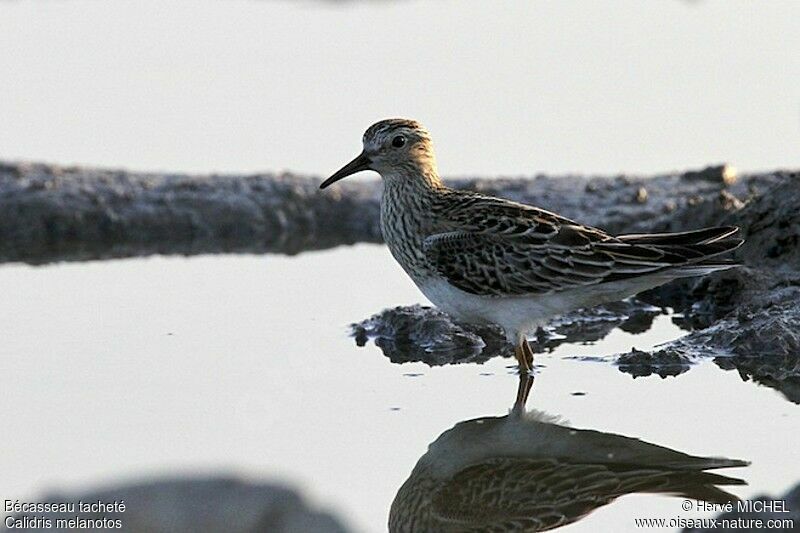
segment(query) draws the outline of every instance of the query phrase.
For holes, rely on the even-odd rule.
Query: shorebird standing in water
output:
[[[371,126],[364,132],[362,153],[321,184],[322,189],[358,171],[375,170],[385,182],[381,202],[381,232],[393,256],[430,301],[456,319],[466,322],[493,323],[502,327],[509,342],[513,344],[521,372],[531,372],[533,353],[526,338],[549,318],[574,309],[620,300],[677,278],[700,275],[736,266],[733,262],[712,259],[741,245],[743,240],[731,237],[738,229],[734,227],[717,227],[679,233],[612,235],[539,208],[486,195],[447,188],[438,175],[431,138],[424,126],[409,119],[386,119]]]

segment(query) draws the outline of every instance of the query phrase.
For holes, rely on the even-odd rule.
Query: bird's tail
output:
[[[678,267],[670,272],[679,275],[676,277],[689,277],[705,275],[717,271],[726,270],[737,267],[740,263],[733,261],[725,262],[721,261],[716,262],[700,263]]]
[[[739,228],[734,226],[719,226],[683,232],[643,234],[631,234],[618,236],[618,239],[631,244],[679,245],[698,245],[714,243],[723,240],[725,240],[738,232]]]
[[[738,266],[736,261],[715,259],[718,256],[733,251],[743,244],[743,239],[734,237],[739,228],[732,226],[720,226],[685,232],[650,234],[633,234],[617,236],[618,241],[633,248],[619,251],[625,254],[635,250],[646,249],[663,254],[660,260],[668,265],[670,276],[685,277],[701,275]]]

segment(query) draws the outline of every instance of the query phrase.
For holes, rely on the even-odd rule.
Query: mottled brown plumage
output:
[[[623,495],[638,493],[657,493],[723,504],[738,499],[717,486],[745,484],[742,480],[711,473],[704,470],[747,465],[745,461],[691,456],[675,450],[616,434],[571,428],[540,412],[523,414],[518,412],[504,417],[488,417],[462,422],[445,432],[431,444],[395,497],[389,515],[389,531],[393,533],[440,532],[534,532],[554,529],[574,522]]]
[[[364,133],[362,154],[322,184],[323,188],[353,173],[370,168],[380,173],[385,185],[381,203],[381,227],[385,241],[397,261],[432,302],[461,321],[495,323],[503,327],[510,342],[515,344],[522,368],[530,369],[529,350],[525,350],[526,336],[552,316],[574,309],[620,299],[679,277],[697,275],[735,266],[732,262],[712,259],[737,247],[743,242],[731,237],[738,228],[722,227],[672,234],[615,236],[539,208],[468,191],[447,188],[438,175],[430,134],[417,122],[405,119],[388,119],[374,124]]]

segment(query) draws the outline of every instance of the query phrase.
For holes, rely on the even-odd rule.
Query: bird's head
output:
[[[364,170],[375,170],[385,179],[412,179],[416,176],[433,178],[436,174],[434,153],[429,133],[420,123],[410,119],[394,118],[380,121],[369,127],[363,135],[363,150],[358,156],[327,179],[319,187],[323,189],[348,176]]]

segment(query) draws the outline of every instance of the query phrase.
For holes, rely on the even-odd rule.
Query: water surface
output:
[[[434,368],[418,363],[394,365],[372,343],[361,349],[347,335],[347,326],[387,307],[425,301],[382,246],[362,245],[294,256],[245,256],[163,257],[43,266],[0,266],[0,372],[3,376],[4,446],[0,498],[27,498],[55,488],[68,490],[164,475],[187,473],[232,472],[248,478],[282,479],[296,483],[316,501],[337,511],[358,531],[384,531],[390,503],[429,443],[459,421],[507,414],[518,385],[510,359]],[[666,316],[659,316],[650,332],[637,336],[616,330],[595,345],[566,344],[536,359],[541,366],[528,406],[562,418],[576,427],[623,434],[696,455],[723,456],[753,461],[751,466],[723,472],[750,483],[730,490],[741,498],[761,493],[780,494],[797,482],[795,441],[800,425],[797,408],[775,391],[743,380],[707,361],[677,378],[631,378],[608,363],[573,360],[574,355],[605,355],[636,348],[645,349],[683,334]],[[633,495],[625,497],[568,527],[572,531],[633,530],[633,516],[688,516],[673,497]]]

